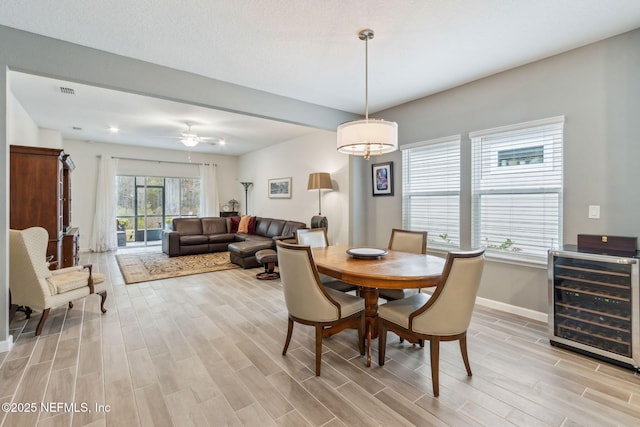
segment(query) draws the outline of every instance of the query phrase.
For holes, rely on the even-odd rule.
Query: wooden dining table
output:
[[[411,253],[391,250],[387,250],[387,254],[376,259],[357,259],[346,252],[354,246],[327,246],[313,249],[314,260],[319,272],[334,278],[360,287],[360,295],[365,299],[365,318],[366,332],[367,366],[371,366],[371,341],[378,337],[377,325],[379,289],[395,289],[424,288],[437,285],[440,280],[446,259],[437,256]]]

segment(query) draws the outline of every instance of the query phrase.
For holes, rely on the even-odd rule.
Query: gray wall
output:
[[[8,148],[11,143],[7,137],[7,71],[12,70],[47,76],[198,105],[242,113],[325,129],[333,130],[342,122],[355,119],[356,115],[271,94],[136,60],[6,27],[0,25],[0,144],[2,148],[0,156],[0,176],[4,177],[4,185],[0,185],[0,197],[3,209],[0,215],[0,353],[8,343],[8,236]]]
[[[560,115],[565,115],[563,234],[565,244],[575,243],[577,233],[640,236],[640,166],[640,141],[640,29],[613,38],[505,72],[378,113],[376,117],[398,121],[400,145],[458,134],[462,134],[462,246],[470,247],[471,207],[469,132]],[[545,313],[548,304],[546,274],[543,268],[507,264],[489,261],[486,268],[479,296]],[[376,161],[394,160],[396,168],[396,196],[369,198],[369,223],[374,231],[369,237],[369,244],[386,245],[390,228],[401,223],[401,154],[394,153]],[[601,205],[601,220],[587,219],[588,205]],[[362,172],[370,182],[368,169]]]

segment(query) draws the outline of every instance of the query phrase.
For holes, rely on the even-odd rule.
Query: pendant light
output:
[[[369,159],[370,157],[389,153],[397,150],[398,144],[398,136],[397,123],[387,121],[380,119],[369,119],[368,112],[368,41],[374,37],[374,31],[370,29],[365,29],[359,32],[359,39],[365,41],[365,119],[347,122],[338,126],[337,131],[337,150],[341,153],[359,156]]]

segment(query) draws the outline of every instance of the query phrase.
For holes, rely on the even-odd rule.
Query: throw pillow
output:
[[[249,221],[248,228],[248,234],[255,234],[256,224],[256,218],[255,216],[251,216]]]
[[[245,215],[243,215],[240,220],[239,223],[238,229],[238,233],[248,233],[248,229],[250,218],[249,216]]]
[[[231,217],[230,220],[231,221],[230,224],[231,225],[230,229],[230,233],[237,233],[238,231],[240,220],[236,218]]]

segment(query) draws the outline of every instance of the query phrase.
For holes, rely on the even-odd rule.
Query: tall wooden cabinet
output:
[[[49,233],[47,256],[57,263],[58,268],[77,265],[77,228],[71,230],[71,182],[70,175],[75,166],[70,156],[60,149],[11,145],[10,150],[10,229],[23,229],[36,226],[44,227]],[[73,237],[64,237],[71,232]],[[73,256],[64,256],[64,254],[73,254]]]

